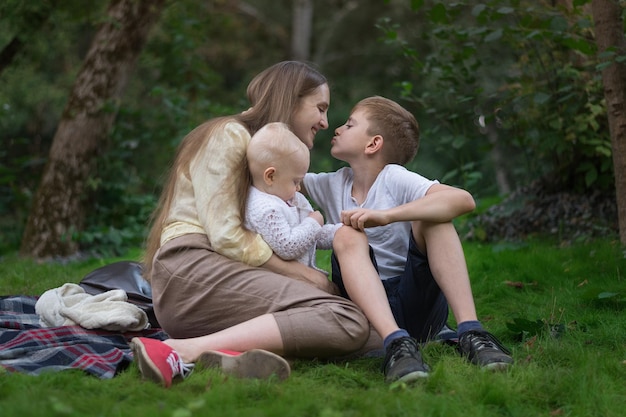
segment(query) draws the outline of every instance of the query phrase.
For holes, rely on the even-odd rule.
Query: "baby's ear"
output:
[[[268,167],[264,172],[263,179],[265,183],[269,186],[273,184],[275,172],[276,172],[276,168],[274,167]]]

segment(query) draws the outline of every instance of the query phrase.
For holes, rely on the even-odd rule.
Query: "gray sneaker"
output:
[[[265,379],[276,378],[280,381],[287,379],[290,375],[291,370],[288,361],[280,356],[268,351],[257,349],[244,352],[239,352],[223,350],[213,351],[209,351],[202,353],[196,362],[199,366],[207,368],[215,368],[220,369],[223,373],[240,378]]]
[[[397,381],[406,382],[411,382],[428,376],[429,366],[424,363],[416,341],[412,338],[408,337],[402,337],[393,341],[387,351],[384,362],[383,369],[385,377],[385,381],[389,383]]]
[[[466,357],[470,362],[481,367],[492,370],[501,370],[505,369],[514,362],[510,352],[497,338],[487,331],[481,330],[471,330],[461,335],[459,342],[459,349],[462,355]]]

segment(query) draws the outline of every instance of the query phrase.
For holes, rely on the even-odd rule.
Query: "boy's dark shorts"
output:
[[[382,281],[392,312],[399,327],[408,331],[410,335],[420,342],[424,342],[435,337],[447,322],[448,314],[448,305],[444,295],[435,280],[430,269],[427,258],[418,248],[413,236],[411,235],[405,268],[402,274]],[[333,251],[331,259],[332,275],[332,280],[339,288],[343,297],[350,298],[344,286],[338,261]],[[370,258],[378,271],[374,252],[370,246]]]

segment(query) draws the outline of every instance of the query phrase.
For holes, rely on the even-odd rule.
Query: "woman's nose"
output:
[[[320,125],[322,129],[327,129],[329,126],[328,119],[326,114],[325,113],[322,117],[322,118],[320,121]]]

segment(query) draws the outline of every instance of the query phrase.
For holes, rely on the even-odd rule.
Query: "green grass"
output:
[[[464,244],[480,319],[513,350],[516,364],[505,373],[485,372],[467,363],[449,346],[430,344],[424,350],[424,356],[434,370],[427,380],[412,386],[384,384],[380,369],[381,359],[362,359],[341,363],[327,363],[301,360],[294,362],[292,375],[286,382],[240,380],[225,377],[215,370],[198,369],[186,380],[167,390],[141,379],[134,364],[111,380],[100,380],[75,370],[36,376],[0,373],[0,409],[3,416],[171,416],[292,416],[333,417],[380,416],[561,416],[600,417],[623,416],[626,405],[626,320],[623,315],[626,304],[626,255],[617,243],[606,240],[560,248],[546,241],[535,241],[522,245],[500,245]],[[75,282],[95,268],[118,259],[84,261],[67,264],[37,264],[6,255],[0,262],[0,294],[38,294],[67,282]],[[327,266],[327,253],[321,253],[319,265]],[[137,252],[128,255],[125,259],[139,259]]]

